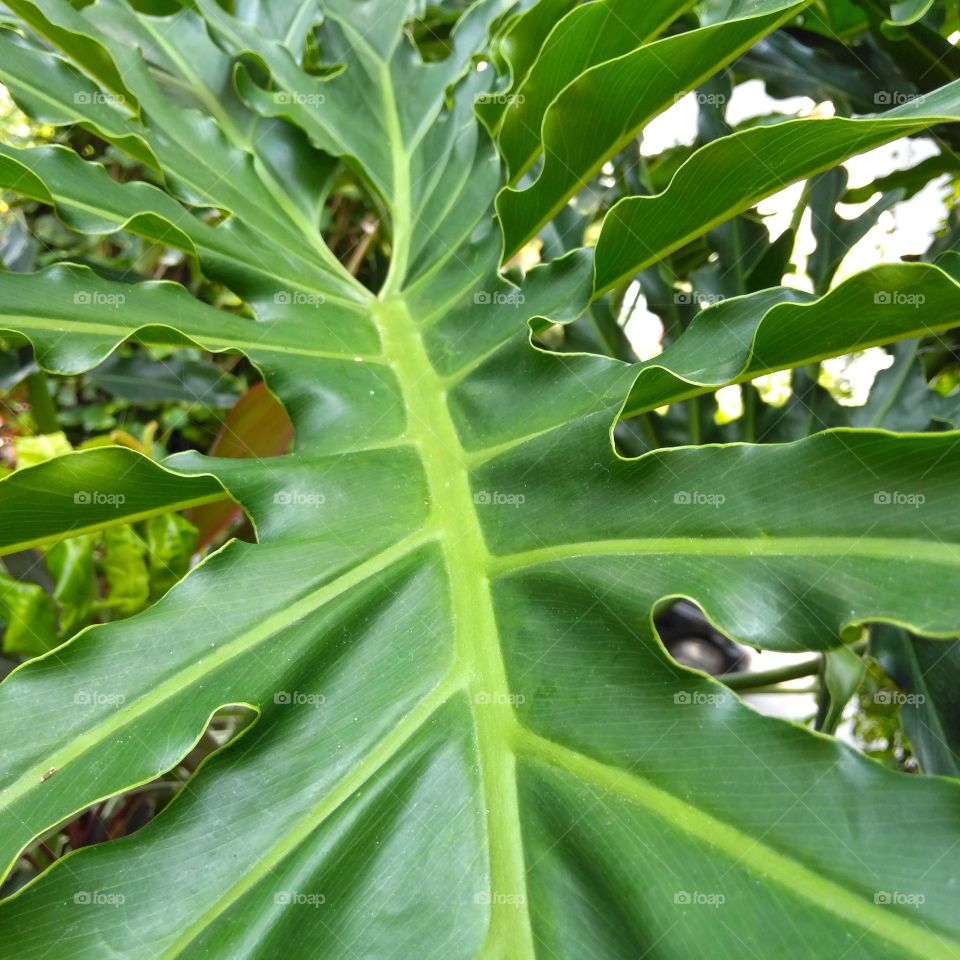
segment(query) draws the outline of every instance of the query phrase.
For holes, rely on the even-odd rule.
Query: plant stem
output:
[[[755,690],[760,687],[766,687],[816,674],[821,670],[822,654],[805,660],[764,671],[722,674],[714,678],[733,689]],[[867,647],[867,641],[860,640],[846,645],[849,649],[857,653],[863,653]]]
[[[716,679],[735,690],[765,687],[800,678],[813,675],[819,672],[822,658],[819,656],[768,670],[751,673],[736,673],[719,675]]]
[[[43,434],[56,433],[60,431],[60,427],[57,410],[48,388],[48,379],[45,371],[39,371],[27,377],[26,382],[29,401],[33,420],[38,433]]]
[[[743,407],[744,411],[743,420],[743,441],[749,443],[756,443],[757,413],[757,406],[759,399],[756,389],[751,382],[747,381],[742,385]]]

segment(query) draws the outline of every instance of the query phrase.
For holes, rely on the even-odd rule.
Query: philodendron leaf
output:
[[[580,316],[594,292],[594,258],[583,249],[531,271],[519,287],[502,279],[494,199],[508,177],[473,108],[493,88],[487,37],[515,5],[485,0],[467,6],[442,61],[421,62],[404,27],[425,5],[397,0],[316,0],[267,16],[259,3],[199,3],[181,17],[150,18],[115,0],[75,8],[64,0],[15,0],[13,6],[89,78],[121,84],[139,106],[110,136],[114,145],[148,144],[167,188],[112,183],[105,170],[58,148],[2,153],[1,182],[51,204],[71,227],[97,234],[127,227],[159,241],[165,232],[247,303],[246,315],[213,309],[174,284],[116,284],[72,265],[0,279],[0,327],[31,343],[44,369],[75,374],[98,365],[126,339],[246,354],[294,424],[293,451],[263,458],[178,454],[161,465],[116,447],[71,454],[0,480],[0,543],[11,551],[98,529],[115,538],[131,524],[230,495],[247,510],[259,542],[228,542],[141,614],[88,629],[0,685],[0,858],[9,866],[31,842],[87,806],[177,766],[221,707],[242,703],[257,715],[240,739],[209,757],[174,801],[134,836],[78,851],[0,905],[0,955],[35,960],[312,957],[519,960],[726,957],[960,957],[954,845],[960,842],[960,784],[891,773],[832,738],[755,713],[720,683],[671,661],[652,627],[655,609],[675,596],[696,600],[722,632],[759,648],[829,651],[874,620],[946,640],[960,630],[960,449],[954,436],[835,430],[793,445],[684,448],[625,461],[611,447],[614,419],[782,367],[952,325],[960,298],[954,278],[936,266],[903,263],[866,272],[819,299],[778,287],[705,310],[663,356],[643,366],[534,348],[530,336]],[[656,47],[697,57],[657,72],[657,98],[614,89],[601,117],[585,110],[573,134],[598,155],[648,114],[790,15],[796,4],[733,2],[711,6],[721,21]],[[384,218],[390,265],[376,294],[366,289],[326,250],[315,219],[333,155],[349,167]],[[770,186],[762,163],[736,195],[702,176],[658,209],[737,212]],[[790,133],[790,154],[805,171],[847,154]],[[306,35],[322,63],[304,71]],[[544,184],[559,169],[548,145]],[[202,64],[176,53],[204,49]]]

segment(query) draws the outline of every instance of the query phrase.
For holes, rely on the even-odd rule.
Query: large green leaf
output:
[[[73,854],[0,906],[0,953],[24,958],[327,957],[547,958],[716,957],[960,957],[955,860],[942,854],[960,841],[956,782],[895,775],[835,740],[756,713],[716,681],[673,663],[658,640],[651,616],[666,599],[693,598],[721,630],[744,642],[779,650],[833,650],[877,620],[945,640],[960,629],[960,450],[955,437],[835,430],[794,445],[687,448],[623,460],[610,444],[614,419],[781,367],[952,325],[960,298],[949,268],[907,263],[868,271],[818,299],[779,288],[724,302],[700,315],[664,356],[644,366],[542,350],[530,336],[580,316],[594,292],[594,258],[582,250],[530,272],[519,288],[502,279],[493,201],[507,176],[472,107],[496,82],[471,64],[511,3],[480,0],[461,17],[448,59],[422,63],[402,29],[423,5],[389,0],[287,4],[274,16],[254,1],[155,19],[108,0],[76,10],[64,0],[15,1],[11,6],[82,68],[69,83],[115,82],[137,100],[114,131],[67,109],[122,148],[150,147],[167,188],[112,183],[105,171],[59,148],[3,152],[2,184],[49,203],[72,228],[99,234],[125,228],[180,245],[245,301],[253,317],[213,309],[172,284],[117,284],[72,265],[0,278],[0,328],[31,342],[44,369],[70,374],[93,368],[127,339],[244,353],[259,367],[296,428],[293,452],[261,459],[180,454],[159,465],[121,448],[71,454],[0,480],[0,544],[13,551],[231,496],[247,509],[259,542],[229,542],[141,614],[91,629],[14,672],[0,688],[0,849],[4,863],[76,811],[175,767],[223,705],[247,705],[257,717],[241,738],[210,757],[168,808],[134,836]],[[657,97],[583,116],[577,138],[602,152],[617,114],[624,134],[790,14],[794,4],[713,3],[719,23],[658,42],[693,58],[657,75]],[[325,249],[317,224],[332,157],[340,157],[390,223],[391,266],[376,294],[365,289]],[[23,60],[11,87],[27,109],[41,110],[26,87],[52,53],[8,39]],[[813,170],[847,154],[798,137],[791,148]],[[304,71],[304,38],[315,24],[326,71]],[[751,180],[706,225],[757,201]],[[720,191],[703,180],[684,202],[699,211]],[[650,63],[649,45],[608,64]],[[290,178],[270,174],[292,142]],[[570,174],[574,190],[594,158]]]

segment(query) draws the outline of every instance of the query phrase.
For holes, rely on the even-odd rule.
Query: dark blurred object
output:
[[[687,601],[680,601],[655,618],[655,625],[664,645],[673,658],[682,665],[701,670],[711,675],[741,672],[748,667],[748,656],[745,650],[715,629],[698,607]]]

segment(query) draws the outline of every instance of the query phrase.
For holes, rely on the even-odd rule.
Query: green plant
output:
[[[960,258],[876,267],[816,296],[777,286],[725,300],[699,314],[660,358],[643,364],[544,349],[552,324],[574,323],[593,301],[779,189],[886,141],[960,119],[960,85],[953,83],[873,117],[787,121],[740,131],[696,150],[659,194],[624,198],[606,215],[595,251],[578,247],[518,278],[501,270],[648,121],[808,6],[783,0],[704,3],[699,24],[676,0],[446,4],[428,31],[422,3],[376,0],[219,6],[211,0],[159,17],[110,0],[76,9],[64,0],[6,0],[30,31],[0,33],[0,78],[31,117],[52,125],[78,124],[137,159],[153,182],[121,183],[63,146],[0,147],[0,185],[54,208],[72,230],[99,235],[122,229],[183,251],[246,306],[219,310],[172,283],[117,283],[81,266],[57,265],[35,274],[0,273],[0,328],[31,343],[43,370],[72,375],[96,366],[126,340],[245,353],[286,407],[296,428],[293,453],[255,461],[181,454],[158,463],[122,447],[77,452],[12,474],[0,483],[0,543],[8,553],[233,497],[251,516],[259,543],[230,542],[136,618],[96,627],[15,671],[0,689],[4,736],[0,826],[5,862],[76,812],[176,766],[221,707],[246,705],[258,714],[238,739],[208,758],[171,806],[135,836],[71,855],[0,906],[0,949],[16,957],[271,957],[293,949],[312,957],[777,957],[960,957],[955,903],[958,784],[892,773],[833,739],[752,712],[725,685],[673,663],[658,642],[651,615],[669,597],[692,597],[725,633],[761,648],[830,652],[832,689],[844,687],[839,664],[868,623],[888,623],[944,640],[960,628],[957,436],[836,429],[788,446],[687,446],[626,461],[612,449],[612,425],[762,374],[956,325]],[[320,229],[327,192],[344,169],[384,233],[366,287],[329,251]]]

